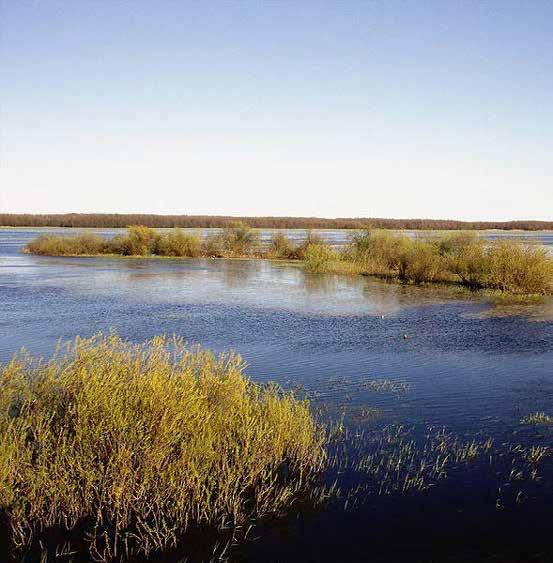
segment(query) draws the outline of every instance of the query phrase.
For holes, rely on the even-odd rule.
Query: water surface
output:
[[[251,261],[36,257],[19,253],[22,246],[40,230],[0,230],[0,361],[5,362],[22,346],[37,354],[49,355],[57,340],[116,330],[123,336],[138,342],[160,333],[173,333],[219,351],[235,349],[248,361],[248,373],[259,381],[276,380],[286,387],[304,386],[317,404],[345,413],[348,425],[355,419],[355,413],[366,407],[379,409],[377,420],[367,425],[404,424],[421,432],[429,426],[443,426],[460,436],[492,437],[497,444],[509,442],[553,446],[550,429],[528,429],[518,424],[522,416],[538,410],[553,414],[553,322],[547,313],[552,303],[489,314],[490,305],[468,294],[376,282],[366,278],[309,274],[292,264]],[[493,471],[462,475],[452,488],[443,484],[429,492],[392,502],[383,500],[351,512],[333,510],[270,527],[262,532],[265,540],[251,543],[235,553],[238,560],[262,561],[366,561],[371,553],[376,561],[523,561],[537,554],[549,554],[550,542],[553,468],[546,462],[538,488],[518,507],[497,511],[493,502],[497,486]],[[362,384],[377,378],[404,384],[408,390],[401,393],[376,393]]]

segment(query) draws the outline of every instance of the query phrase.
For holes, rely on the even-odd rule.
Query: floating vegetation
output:
[[[410,388],[409,384],[403,382],[393,381],[386,379],[375,379],[369,380],[361,381],[361,388],[380,393],[403,393],[407,392]]]
[[[536,412],[523,417],[520,421],[521,424],[530,425],[553,425],[553,417],[548,415],[543,412]]]

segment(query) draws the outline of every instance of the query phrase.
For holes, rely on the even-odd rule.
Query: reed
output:
[[[10,548],[19,555],[48,544],[56,530],[78,548],[84,546],[94,560],[129,559],[176,547],[191,529],[236,527],[265,515],[281,513],[308,491],[325,463],[324,432],[311,416],[308,403],[271,385],[260,386],[243,375],[244,364],[237,354],[216,355],[200,348],[189,348],[178,338],[157,337],[141,345],[132,344],[113,334],[85,339],[77,338],[46,362],[22,353],[0,371],[0,520],[8,525]]]

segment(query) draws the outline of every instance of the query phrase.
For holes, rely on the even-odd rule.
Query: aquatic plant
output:
[[[528,425],[553,425],[553,417],[543,412],[536,412],[525,416],[521,419],[520,423]]]
[[[190,529],[234,527],[270,513],[278,514],[308,491],[325,463],[324,432],[311,416],[308,403],[271,385],[259,386],[243,375],[244,364],[237,354],[216,355],[199,347],[189,348],[178,338],[157,337],[143,344],[132,344],[113,334],[85,339],[77,338],[46,362],[24,354],[17,356],[0,371],[0,520],[9,527],[10,548],[21,555],[40,546],[52,547],[58,529],[77,551],[85,546],[94,560],[127,559],[175,547]]]

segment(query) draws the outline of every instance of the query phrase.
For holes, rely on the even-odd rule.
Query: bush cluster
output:
[[[297,260],[303,261],[307,270],[314,272],[357,273],[383,276],[417,284],[443,281],[456,282],[474,289],[487,288],[515,294],[548,294],[553,292],[553,261],[544,247],[511,240],[490,243],[473,233],[465,232],[434,238],[411,238],[403,234],[368,229],[354,234],[347,248],[338,250],[326,245],[316,236],[309,232],[306,240],[299,244],[294,244],[282,233],[275,233],[266,247],[261,247],[257,231],[242,223],[238,223],[201,241],[199,237],[176,230],[160,234],[145,226],[131,226],[126,235],[119,235],[110,240],[104,240],[94,234],[74,237],[43,235],[28,245],[26,250],[34,254],[59,255],[112,254],[146,256],[151,255],[168,256],[226,258],[245,258],[249,257]]]
[[[491,243],[473,233],[459,233],[439,238],[411,239],[403,235],[368,230],[353,237],[350,246],[344,254],[344,259],[358,262],[366,273],[396,277],[406,282],[421,283],[439,281],[456,281],[468,287],[494,289],[515,294],[550,294],[553,290],[553,260],[544,247],[511,240],[507,240]]]
[[[56,548],[50,543],[61,536],[77,551],[85,549],[93,560],[128,559],[177,546],[190,529],[238,526],[256,517],[285,510],[292,501],[308,491],[325,462],[324,433],[312,417],[308,403],[271,385],[261,386],[244,377],[242,360],[237,355],[215,355],[199,348],[187,348],[181,340],[159,337],[138,346],[113,335],[73,340],[64,353],[44,363],[27,356],[17,356],[0,371],[0,526],[6,526],[12,552],[21,555],[45,548]]]

